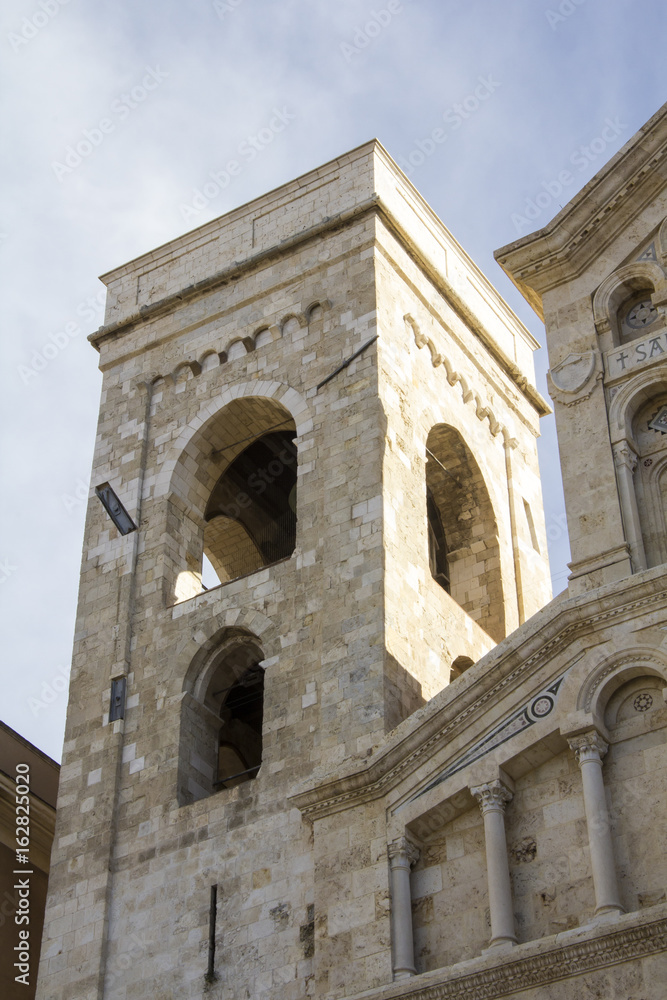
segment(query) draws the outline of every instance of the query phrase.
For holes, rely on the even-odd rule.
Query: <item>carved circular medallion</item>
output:
[[[650,325],[657,319],[658,315],[657,310],[650,300],[651,299],[647,299],[633,305],[627,313],[625,321],[628,326],[634,329],[642,329]]]
[[[540,718],[544,717],[550,713],[553,707],[553,700],[547,696],[540,696],[532,705],[532,711],[535,717]]]
[[[653,699],[651,695],[647,693],[641,693],[634,699],[633,706],[637,712],[646,712],[653,706]]]
[[[643,463],[644,467],[648,467],[652,466],[653,462],[654,461],[650,458],[646,458]]]

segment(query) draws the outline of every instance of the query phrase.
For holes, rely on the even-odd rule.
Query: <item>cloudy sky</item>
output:
[[[662,104],[667,25],[661,0],[251,0],[5,0],[0,12],[4,122],[4,197],[0,219],[0,250],[3,280],[2,467],[4,475],[0,583],[4,661],[0,718],[56,759],[60,760],[84,518],[100,388],[97,355],[85,337],[102,323],[103,287],[96,276],[376,136],[402,166],[412,165],[412,181],[541,342],[544,328],[493,261],[492,250],[544,224]],[[555,592],[565,587],[568,554],[553,419],[544,420],[540,451]],[[565,169],[574,175],[570,186],[526,224],[526,206]],[[232,159],[242,160],[242,171],[212,198],[196,194]],[[277,109],[287,124],[250,159],[244,145],[273,119]],[[427,140],[434,129],[443,128],[447,139],[431,153]],[[545,351],[537,353],[538,385],[545,394]]]

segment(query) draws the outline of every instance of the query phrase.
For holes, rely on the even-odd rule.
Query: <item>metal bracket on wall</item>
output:
[[[105,508],[121,535],[127,535],[138,528],[124,507],[122,503],[109,483],[103,483],[95,488],[95,492]]]

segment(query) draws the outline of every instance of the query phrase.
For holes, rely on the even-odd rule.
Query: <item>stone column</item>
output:
[[[472,795],[477,799],[484,821],[488,887],[492,936],[489,947],[512,946],[517,943],[514,926],[514,920],[504,818],[505,806],[513,797],[511,790],[500,779],[470,788]]]
[[[606,799],[602,770],[602,759],[608,749],[608,745],[594,729],[584,734],[568,739],[569,746],[574,752],[582,775],[583,793],[588,832],[592,872],[596,903],[596,915],[607,913],[623,913],[624,909],[621,904],[618,889],[611,833],[611,824]]]
[[[627,542],[630,548],[632,565],[635,573],[646,569],[646,561],[634,483],[634,473],[637,462],[637,456],[626,441],[613,445],[613,451],[619,494],[622,519]]]
[[[388,851],[391,875],[391,919],[393,962],[393,980],[403,980],[415,975],[411,899],[410,870],[419,858],[419,851],[407,838],[401,837],[388,845]]]

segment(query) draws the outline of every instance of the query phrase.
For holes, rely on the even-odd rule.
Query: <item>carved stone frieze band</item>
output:
[[[415,980],[403,985],[399,993],[395,987],[364,993],[365,1000],[432,1000],[497,1000],[504,997],[515,997],[522,990],[537,989],[546,985],[661,952],[667,949],[667,917],[639,927],[621,929],[570,944],[560,942],[537,955],[515,958],[500,965],[464,975],[451,975],[452,969],[442,970],[443,981],[420,986]]]

